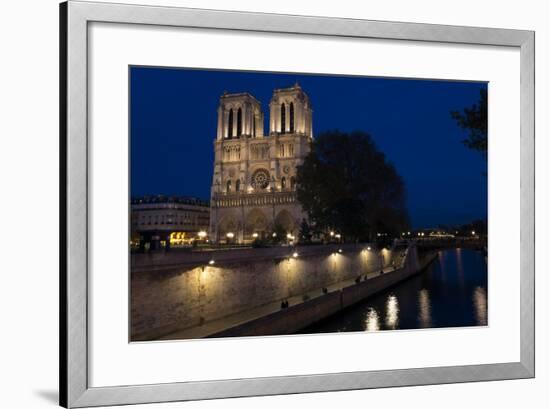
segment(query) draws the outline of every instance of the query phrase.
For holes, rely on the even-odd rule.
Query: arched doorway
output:
[[[288,210],[284,209],[277,214],[277,215],[275,219],[275,225],[279,226],[283,229],[288,233],[294,234],[296,229],[296,224],[291,214]]]
[[[268,221],[266,216],[259,208],[254,208],[247,214],[246,221],[245,238],[250,240],[255,239],[254,233],[256,233],[258,238],[265,238],[268,232]]]
[[[236,218],[232,215],[226,215],[220,222],[218,226],[218,241],[225,242],[231,241],[235,241],[238,236],[239,225]],[[231,240],[228,240],[228,234],[232,234]]]

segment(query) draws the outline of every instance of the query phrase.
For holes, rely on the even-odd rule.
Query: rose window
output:
[[[268,187],[269,183],[269,175],[268,171],[263,169],[258,169],[260,170],[255,171],[252,176],[251,184],[254,189],[265,189]]]

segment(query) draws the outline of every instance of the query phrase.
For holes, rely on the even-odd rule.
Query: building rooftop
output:
[[[293,86],[284,88],[278,88],[274,89],[274,93],[285,92],[289,92],[297,90],[299,90],[303,92],[301,86],[300,86],[297,81]]]
[[[228,93],[227,91],[223,91],[225,92],[221,95],[220,99],[229,99],[246,97],[251,99],[261,105],[261,102],[256,99],[253,95],[247,92],[235,93]]]
[[[184,204],[209,207],[209,202],[205,200],[196,197],[182,196],[177,196],[173,195],[169,196],[160,194],[161,195],[148,195],[140,197],[135,197],[131,199],[131,205],[142,204],[171,203]]]

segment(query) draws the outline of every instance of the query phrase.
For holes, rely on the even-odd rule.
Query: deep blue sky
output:
[[[461,142],[466,136],[450,116],[450,110],[460,110],[477,102],[480,89],[488,86],[483,83],[292,74],[132,67],[130,80],[131,172],[131,193],[133,197],[148,194],[171,194],[209,198],[212,174],[213,142],[216,136],[217,110],[220,95],[224,92],[251,92],[262,104],[267,129],[269,114],[269,102],[273,89],[291,86],[297,81],[309,96],[313,107],[313,125],[314,135],[327,130],[338,129],[342,131],[362,130],[370,133],[379,148],[395,166],[406,182],[409,212],[413,228],[431,227],[441,224],[460,224],[487,217],[487,165],[481,155],[464,147]]]

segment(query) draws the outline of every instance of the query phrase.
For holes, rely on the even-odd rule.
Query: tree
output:
[[[300,228],[299,237],[300,241],[304,242],[305,243],[310,243],[312,238],[312,233],[311,229],[309,225],[305,219],[302,219],[301,225]]]
[[[284,243],[286,240],[286,235],[287,233],[283,226],[277,223],[273,226],[273,230],[271,234],[270,240],[272,244],[277,244]]]
[[[396,236],[408,227],[408,217],[405,205],[405,186],[393,165],[387,161],[384,154],[377,149],[371,137],[363,132],[344,133],[337,131],[320,134],[312,144],[310,152],[297,170],[297,198],[308,215],[310,221],[320,230],[334,229],[347,238],[354,240],[372,240],[377,232],[383,231]]]
[[[451,111],[451,116],[461,128],[468,131],[468,138],[462,141],[465,146],[481,153],[487,160],[488,138],[487,139],[488,131],[488,102],[487,89],[480,89],[480,98],[477,103],[468,108],[464,108],[462,112],[456,111]]]

